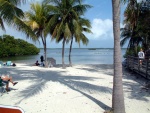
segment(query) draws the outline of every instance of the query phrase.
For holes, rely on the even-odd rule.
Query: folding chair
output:
[[[8,95],[8,92],[6,90],[6,82],[5,84],[1,78],[0,76],[0,85],[1,91],[1,95],[2,97],[3,93],[7,92]]]

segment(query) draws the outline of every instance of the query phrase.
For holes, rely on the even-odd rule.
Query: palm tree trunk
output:
[[[65,42],[66,39],[64,37],[63,41],[62,54],[62,66],[63,70],[65,67],[64,58],[64,54]]]
[[[47,53],[46,42],[45,42],[44,46],[44,50],[45,62],[45,67],[48,67],[47,62]]]
[[[112,103],[113,113],[125,113],[124,98],[123,92],[122,77],[122,70],[121,59],[121,55],[120,38],[120,0],[112,0],[113,16],[113,25],[114,41],[114,71],[113,84],[113,88]]]
[[[46,41],[46,37],[45,39],[42,35],[41,37],[44,48],[44,53],[45,63],[45,67],[48,67],[47,62],[47,52]]]
[[[73,37],[72,37],[70,46],[69,55],[69,66],[72,67],[71,57],[72,45],[73,41]]]

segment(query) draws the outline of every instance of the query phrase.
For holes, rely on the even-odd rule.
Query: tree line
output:
[[[21,39],[16,39],[12,36],[8,35],[2,35],[4,36],[0,36],[0,57],[7,57],[14,56],[29,55],[35,55],[39,53],[40,52],[40,48],[39,50],[35,45],[28,43],[28,42]]]

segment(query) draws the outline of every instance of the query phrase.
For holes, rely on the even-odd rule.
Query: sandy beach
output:
[[[73,65],[73,67],[66,67],[66,69],[62,69],[62,67],[58,66],[50,68],[46,68],[34,66],[32,66],[29,64],[18,64],[18,62],[16,67],[0,67],[0,74],[8,72],[13,78],[13,80],[18,82],[18,84],[14,86],[10,83],[10,87],[11,91],[8,94],[4,93],[0,98],[0,105],[8,105],[21,107],[26,113],[103,113],[105,110],[110,109],[112,102],[112,97],[113,75],[113,66],[111,65],[96,64],[82,65]],[[125,105],[126,113],[150,113],[150,91],[142,88],[147,81],[143,78],[130,73],[123,68],[123,82]]]

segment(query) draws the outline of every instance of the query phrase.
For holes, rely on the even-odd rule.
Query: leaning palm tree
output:
[[[113,26],[114,42],[114,72],[113,83],[113,87],[112,104],[113,112],[116,113],[125,113],[124,97],[123,92],[122,77],[122,73],[121,56],[120,39],[120,0],[112,0],[113,16]]]
[[[35,3],[31,4],[31,10],[30,10],[27,12],[26,13],[27,20],[24,22],[29,26],[30,26],[33,31],[37,37],[41,39],[42,41],[42,42],[44,49],[45,65],[47,68],[47,53],[46,48],[47,50],[46,38],[48,34],[48,33],[45,32],[47,19],[49,15],[49,11],[50,12],[48,8],[47,10],[46,4],[42,3],[42,4],[37,3],[33,4]]]
[[[78,21],[74,22],[74,24],[72,26],[72,31],[71,29],[72,35],[70,44],[69,57],[69,65],[72,66],[71,55],[73,40],[74,37],[75,41],[76,42],[79,44],[80,47],[80,42],[81,42],[85,45],[87,45],[89,41],[88,39],[84,34],[85,32],[90,33],[92,33],[90,29],[88,29],[92,27],[91,26],[90,21],[84,18],[79,17]]]
[[[28,37],[30,36],[33,41],[37,40],[36,39],[36,37],[32,31],[22,20],[24,17],[24,13],[21,9],[16,6],[21,5],[21,3],[25,3],[26,0],[0,0],[0,22],[1,26],[3,21],[4,22],[9,25],[14,27],[15,29],[20,31],[22,32]]]
[[[52,39],[55,39],[57,43],[58,42],[62,41],[63,45],[62,43],[62,64],[63,68],[65,68],[64,59],[64,51],[66,40],[70,39],[71,35],[72,37],[72,31],[71,33],[72,27],[70,27],[70,25],[73,21],[73,19],[76,20],[78,20],[78,15],[79,15],[83,14],[84,10],[90,6],[88,5],[78,5],[80,0],[60,0],[62,1],[58,0],[45,0],[45,2],[50,4],[50,3],[54,5],[49,5],[49,8],[51,8],[53,12],[53,15],[51,15],[51,18],[48,24],[50,29],[50,31],[52,35]],[[79,10],[78,11],[78,12],[75,11]]]

